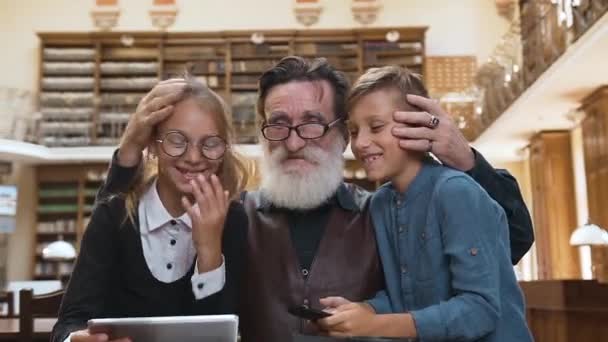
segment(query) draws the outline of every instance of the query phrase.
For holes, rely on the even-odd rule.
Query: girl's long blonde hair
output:
[[[230,119],[228,107],[224,101],[219,95],[202,83],[187,75],[184,78],[187,83],[181,101],[192,98],[196,100],[200,107],[213,115],[219,131],[218,134],[227,142],[228,147],[223,158],[217,175],[219,178],[224,189],[229,192],[231,200],[239,196],[247,184],[249,176],[247,166],[242,156],[231,147],[234,140],[234,133]],[[125,204],[129,220],[135,225],[135,218],[139,201],[144,192],[149,188],[156,178],[158,174],[158,161],[147,153],[142,166],[138,171],[134,181],[125,195]]]

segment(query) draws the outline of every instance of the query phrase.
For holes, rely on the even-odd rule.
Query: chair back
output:
[[[12,291],[1,291],[0,294],[0,304],[4,304],[5,305],[7,309],[4,311],[0,310],[0,317],[3,318],[9,318],[14,316],[14,295]]]
[[[19,294],[20,299],[19,324],[19,339],[21,342],[32,341],[34,340],[34,318],[53,318],[58,317],[59,308],[64,294],[64,290],[38,295],[34,295],[32,289],[22,289]]]

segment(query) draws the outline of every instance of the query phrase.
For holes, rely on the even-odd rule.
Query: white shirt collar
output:
[[[179,217],[176,218],[172,217],[165,207],[160,199],[157,189],[157,181],[155,180],[143,195],[140,202],[143,207],[143,211],[147,225],[148,232],[151,232],[163,226],[172,220],[180,221],[191,230],[192,224],[191,219],[187,213],[185,213]]]

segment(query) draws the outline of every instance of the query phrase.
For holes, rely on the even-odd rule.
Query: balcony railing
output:
[[[25,141],[35,141],[35,115],[33,105],[33,94],[29,91],[13,88],[0,87],[0,139],[5,139]]]
[[[608,11],[608,0],[534,0],[521,2],[519,15],[501,41],[488,61],[479,67],[475,80],[476,86],[466,92],[474,95],[475,105],[466,116],[460,117],[462,129],[469,140],[474,140],[498,118],[520,96],[591,27]]]

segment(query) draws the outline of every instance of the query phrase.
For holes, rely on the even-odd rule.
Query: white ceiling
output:
[[[530,137],[538,131],[556,129],[570,129],[576,124],[567,118],[567,114],[580,107],[582,99],[588,95],[599,86],[608,84],[608,12],[576,42],[523,94],[472,144],[493,163],[515,161],[523,159],[524,155],[523,151],[528,144]]]

